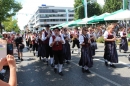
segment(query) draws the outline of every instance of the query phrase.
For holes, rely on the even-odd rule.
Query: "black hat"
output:
[[[59,27],[55,27],[57,28],[53,28],[53,30],[58,29],[60,31]]]
[[[50,27],[50,25],[48,24],[46,24],[45,27]]]

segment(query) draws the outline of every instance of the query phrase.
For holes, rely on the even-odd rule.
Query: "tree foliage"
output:
[[[17,20],[14,19],[13,21],[12,17],[6,19],[9,19],[7,20],[3,22],[2,22],[5,28],[5,31],[10,32],[12,31],[19,32],[20,28],[19,30],[19,27],[17,23]]]
[[[106,0],[105,3],[105,5],[103,7],[103,12],[108,12],[109,13],[122,9],[122,0],[117,0],[119,1],[115,0]]]
[[[100,5],[98,3],[94,2],[95,3],[88,3],[88,17],[95,16],[93,15],[98,15],[102,14],[102,9]]]
[[[1,34],[2,32],[2,27],[1,23],[6,20],[6,19],[15,15],[17,11],[18,12],[21,8],[22,10],[22,5],[14,0],[0,0],[0,24]]]
[[[83,1],[81,0],[75,0],[75,2],[74,6],[75,10],[73,11],[75,11],[75,15],[74,16],[76,20],[79,19],[83,19],[85,17],[84,13],[85,15],[84,10],[84,8]],[[100,15],[102,13],[102,9],[100,5],[98,3],[94,2],[95,3],[88,3],[87,6],[88,10],[87,8],[88,17],[90,17],[96,15]],[[82,7],[77,7],[80,6]],[[83,6],[81,6],[82,4]]]

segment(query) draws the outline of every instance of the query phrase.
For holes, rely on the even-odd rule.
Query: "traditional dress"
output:
[[[120,31],[121,41],[120,49],[124,50],[125,52],[128,51],[128,45],[127,38],[126,37],[122,37],[126,35],[126,33],[122,31],[121,33]]]
[[[82,66],[82,69],[88,70],[89,67],[90,69],[93,65],[93,62],[92,58],[91,49],[90,43],[88,43],[89,38],[90,38],[88,34],[86,36],[82,35],[79,36],[79,40],[80,44],[85,43],[85,45],[82,45],[81,52],[81,57],[79,63],[80,66]]]
[[[115,41],[105,41],[105,49],[103,50],[105,50],[104,54],[104,58],[106,62],[108,61],[112,63],[118,63],[118,57],[116,47]],[[111,33],[110,33],[107,31],[105,31],[104,36],[105,39],[113,39],[116,35],[116,33],[115,32]]]
[[[34,54],[38,55],[38,36],[37,35],[33,35],[32,38],[32,44],[34,56],[36,55]]]
[[[79,38],[79,31],[75,32],[77,31],[74,31],[73,36],[73,41],[72,48],[76,47],[74,46],[77,45],[78,51],[78,53],[80,53],[80,49]],[[72,52],[73,54],[73,51]]]
[[[40,36],[38,39],[38,56],[41,61],[41,56],[43,59],[46,55],[46,52],[44,44]]]
[[[52,36],[52,31],[51,30],[43,32],[42,36],[42,40],[44,43],[45,48],[46,52],[46,61],[48,65],[48,59],[50,55],[51,64],[52,66],[53,62],[53,56],[52,47],[49,46],[49,39],[51,38],[46,36],[48,35]]]
[[[63,58],[62,55],[63,45],[65,42],[64,38],[62,38],[64,37],[60,35],[58,36],[54,36],[50,37],[49,44],[51,48],[52,46],[53,54],[54,54],[55,66],[54,71],[56,72],[58,64],[59,64],[59,74],[62,74]],[[55,39],[56,41],[53,46],[50,45],[54,42]],[[64,43],[62,45],[61,41],[60,43],[60,40],[63,40]]]
[[[97,49],[97,45],[95,39],[94,40],[95,36],[94,33],[89,33],[91,40],[91,52],[93,57],[95,54],[95,50]]]
[[[69,40],[66,39],[70,39],[70,35],[68,34],[62,34],[65,40],[65,44],[63,44],[63,55],[64,61],[65,59],[67,64],[69,59],[70,61],[71,59],[71,52],[70,47]]]

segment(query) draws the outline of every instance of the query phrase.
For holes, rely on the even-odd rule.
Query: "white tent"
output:
[[[83,18],[85,19],[81,19],[83,20],[77,24],[87,24],[87,23],[89,19],[90,18]]]
[[[130,20],[130,10],[124,10],[124,11],[111,15],[105,18],[104,20]]]

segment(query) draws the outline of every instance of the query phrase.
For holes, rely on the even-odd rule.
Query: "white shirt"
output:
[[[81,33],[81,35],[79,35],[79,41],[81,45],[84,41],[84,37]],[[87,34],[88,40],[90,37],[91,36]]]
[[[107,39],[109,34],[108,31],[105,31],[104,36],[103,34],[105,40],[106,39]],[[116,33],[114,31],[112,35],[115,37],[116,37]]]
[[[68,33],[66,34],[60,34],[64,37],[68,37],[70,40],[70,34]]]
[[[121,37],[125,36],[123,35],[123,31],[121,31],[120,34]]]
[[[49,46],[52,47],[51,45],[53,42],[53,40],[52,35],[49,40]],[[65,41],[62,34],[61,36],[60,34],[61,38],[60,36],[61,40],[63,40],[64,43],[61,44],[65,44]]]
[[[44,41],[48,38],[46,36],[45,38],[45,33],[44,31],[42,34],[42,41]],[[46,33],[51,33],[51,32],[51,30],[45,32],[48,32]],[[53,35],[55,33],[53,32],[52,32]],[[50,32],[49,32],[49,31],[50,31]]]

